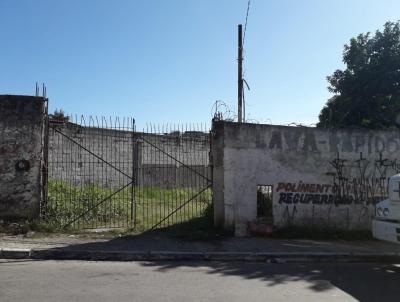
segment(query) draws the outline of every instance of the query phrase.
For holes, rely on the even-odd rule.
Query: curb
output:
[[[395,262],[400,263],[400,253],[337,253],[327,252],[307,253],[285,252],[186,252],[164,251],[104,251],[82,250],[69,250],[60,248],[58,249],[0,249],[0,259],[21,259],[44,260],[75,260],[98,261],[229,261],[252,262],[287,263],[309,263],[314,262],[353,263],[357,262],[362,263],[368,262],[391,263]]]
[[[0,258],[7,259],[29,259],[31,250],[29,249],[0,249]]]

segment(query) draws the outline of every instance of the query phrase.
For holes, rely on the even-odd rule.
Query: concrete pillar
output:
[[[224,188],[224,163],[223,165],[224,157],[224,135],[223,122],[219,122],[213,121],[212,128],[211,142],[210,161],[212,167],[213,183],[213,195],[214,217],[214,225],[217,227],[226,229],[230,227],[225,225],[225,211]]]
[[[39,216],[42,193],[43,177],[42,173],[44,149],[44,131],[46,104],[47,100],[41,97],[6,95],[0,95],[0,219],[6,219],[13,220],[35,218]]]

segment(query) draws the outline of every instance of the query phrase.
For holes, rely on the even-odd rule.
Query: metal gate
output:
[[[212,205],[211,188],[212,184],[211,169],[209,163],[210,137],[205,125],[178,126],[174,125],[162,127],[151,125],[145,130],[136,134],[136,142],[138,153],[137,185],[135,189],[135,208],[137,228],[142,230],[167,227],[179,223],[186,222],[194,218],[205,215]]]
[[[174,126],[156,127],[152,125],[142,132],[135,131],[135,124],[132,118],[105,118],[63,117],[56,119],[50,116],[48,124],[46,189],[47,193],[41,208],[42,219],[48,223],[61,228],[84,229],[133,228],[139,231],[165,227],[184,222],[203,215],[211,205],[211,173],[209,165],[209,133],[205,131],[205,127],[180,127]]]

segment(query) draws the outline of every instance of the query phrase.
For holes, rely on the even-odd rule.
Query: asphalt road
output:
[[[0,260],[0,302],[15,301],[69,301],[86,301],[90,302],[113,301],[175,301],[227,301],[231,302],[272,301],[400,301],[400,265],[364,264],[284,264],[193,262],[188,263],[180,262],[100,262],[64,261]]]

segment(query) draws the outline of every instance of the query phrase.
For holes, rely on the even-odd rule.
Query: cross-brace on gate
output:
[[[200,128],[195,130],[185,127],[158,129],[151,127],[150,131],[136,132],[133,119],[121,119],[89,118],[71,119],[59,120],[49,119],[48,125],[47,195],[46,199],[42,206],[42,215],[43,219],[60,227],[77,229],[94,228],[134,228],[138,230],[146,230],[165,227],[188,221],[203,214],[206,208],[211,206],[211,189],[212,183],[210,167],[208,163],[209,149],[209,133]]]

